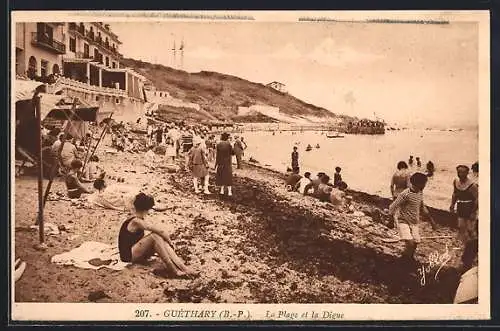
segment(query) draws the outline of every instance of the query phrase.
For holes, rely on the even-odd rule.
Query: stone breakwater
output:
[[[286,192],[280,174],[248,165],[242,170],[235,170],[234,196],[230,198],[217,195],[197,195],[193,193],[191,177],[185,172],[170,174],[146,166],[140,155],[119,154],[102,156],[101,161],[109,173],[121,172],[128,182],[141,186],[154,195],[156,200],[166,206],[166,211],[151,213],[152,220],[163,223],[171,229],[172,237],[180,255],[188,264],[203,272],[197,280],[168,279],[155,276],[150,270],[163,266],[157,259],[145,266],[136,265],[119,272],[103,269],[95,271],[49,264],[50,257],[79,246],[82,242],[91,240],[115,245],[119,228],[126,215],[120,212],[87,207],[84,203],[77,203],[57,198],[47,204],[46,220],[64,228],[60,235],[47,237],[48,249],[42,253],[32,248],[37,239],[37,233],[21,230],[31,225],[36,213],[36,178],[21,178],[16,180],[15,241],[15,255],[29,263],[26,272],[16,284],[15,301],[89,302],[89,294],[101,290],[107,295],[99,302],[182,302],[277,303],[451,303],[458,283],[458,256],[454,256],[440,271],[438,280],[428,277],[426,284],[422,286],[416,270],[410,270],[396,263],[403,244],[382,242],[391,232],[384,224],[384,219],[368,215],[375,206],[355,197],[353,202],[354,212],[336,211],[332,206],[298,194]],[[458,245],[453,238],[423,241],[418,250],[418,259],[423,262],[434,252]],[[432,235],[454,235],[454,231],[444,226]],[[64,183],[58,180],[54,185],[54,193],[64,192]],[[422,233],[431,234],[431,226],[424,222]]]

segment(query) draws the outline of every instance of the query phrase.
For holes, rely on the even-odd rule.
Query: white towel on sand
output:
[[[115,270],[123,270],[129,263],[121,262],[118,248],[107,244],[91,241],[82,243],[79,247],[67,252],[56,255],[51,258],[51,262],[62,265],[70,265],[84,269],[94,269],[96,270],[104,267]]]

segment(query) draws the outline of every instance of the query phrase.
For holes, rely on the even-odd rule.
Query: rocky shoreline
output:
[[[193,192],[191,177],[185,172],[171,174],[146,167],[140,154],[104,154],[100,161],[110,174],[121,173],[127,182],[142,186],[167,207],[165,211],[152,213],[152,218],[169,226],[180,256],[189,264],[203,272],[197,280],[159,278],[151,273],[151,269],[162,266],[158,260],[147,266],[133,266],[122,271],[101,270],[84,270],[50,263],[51,256],[70,250],[89,240],[115,244],[119,227],[126,215],[117,211],[95,208],[89,209],[67,200],[50,201],[46,208],[46,221],[65,226],[60,235],[47,237],[48,250],[41,252],[33,248],[38,238],[37,232],[25,231],[36,217],[36,178],[26,177],[16,178],[15,253],[28,264],[25,274],[16,284],[15,301],[20,302],[89,302],[89,293],[101,291],[106,294],[98,302],[218,302],[241,303],[451,303],[458,283],[459,250],[452,249],[460,246],[447,219],[436,210],[435,218],[441,225],[436,233],[427,223],[422,224],[423,235],[452,235],[453,239],[423,240],[417,251],[419,261],[425,264],[432,252],[442,254],[448,249],[450,258],[439,271],[435,281],[436,268],[429,270],[423,286],[421,274],[397,263],[403,244],[383,242],[392,233],[384,224],[383,217],[372,211],[384,207],[385,200],[352,191],[354,211],[348,213],[335,210],[331,205],[284,190],[283,174],[249,164],[241,170],[235,170],[234,196],[197,195]],[[54,192],[64,192],[64,183],[59,180],[54,185]]]

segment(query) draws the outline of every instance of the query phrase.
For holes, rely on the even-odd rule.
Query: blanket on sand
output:
[[[92,269],[96,270],[105,267],[114,270],[123,270],[129,263],[122,262],[120,259],[118,248],[107,244],[93,241],[89,241],[82,243],[79,247],[67,252],[56,255],[51,258],[52,263],[63,265],[70,265],[84,269]]]

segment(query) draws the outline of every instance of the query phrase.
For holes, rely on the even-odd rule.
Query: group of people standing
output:
[[[417,245],[421,239],[419,231],[420,213],[428,217],[434,230],[437,226],[426,208],[423,198],[423,192],[428,180],[428,175],[421,172],[411,172],[406,162],[400,161],[397,165],[397,170],[392,177],[390,188],[393,201],[388,210],[393,217],[394,223],[389,227],[396,227],[399,232],[401,239],[405,241],[406,246],[402,257],[408,261],[414,261],[414,255]],[[459,238],[465,247],[462,256],[463,267],[468,270],[472,265],[477,255],[478,221],[478,183],[479,165],[476,161],[470,168],[464,164],[456,166],[457,177],[453,181],[453,192],[451,197],[450,212],[456,215],[459,234]],[[468,176],[472,168],[472,178]]]
[[[226,194],[226,190],[228,196],[232,196],[232,164],[233,156],[235,156],[238,170],[242,168],[242,158],[247,147],[243,137],[236,136],[234,143],[231,143],[231,138],[229,133],[222,133],[218,144],[213,138],[205,141],[202,137],[196,136],[193,140],[193,147],[188,151],[187,158],[187,168],[191,171],[193,178],[193,185],[196,193],[200,193],[199,183],[200,179],[203,183],[203,192],[210,195],[209,186],[209,175],[210,163],[213,161],[216,173],[216,185],[220,187],[220,194]],[[214,160],[211,159],[211,155],[214,155]]]

